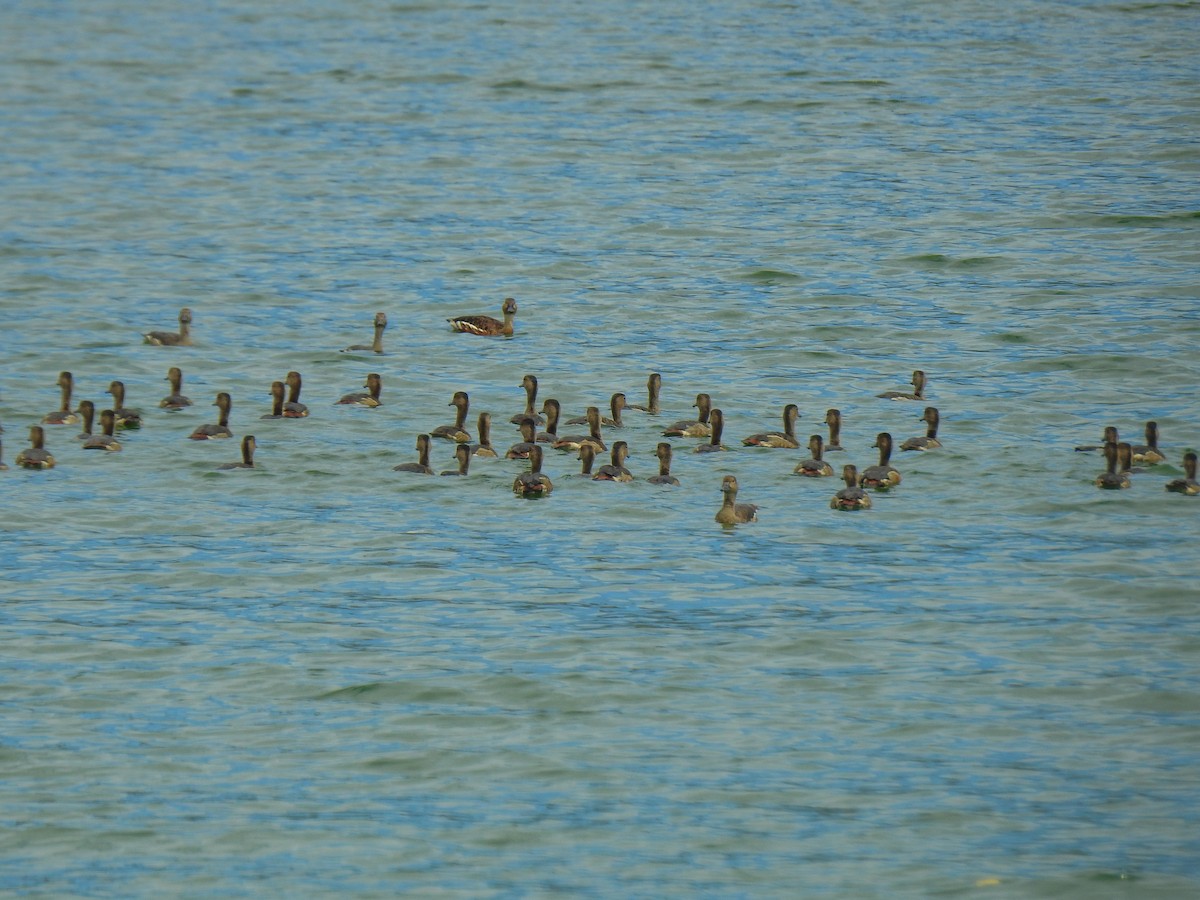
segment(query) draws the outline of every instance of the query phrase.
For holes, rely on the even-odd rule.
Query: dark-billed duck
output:
[[[664,436],[703,437],[708,437],[711,433],[709,422],[711,406],[711,399],[708,393],[699,393],[693,406],[699,410],[697,419],[677,421],[662,432]]]
[[[1107,466],[1106,471],[1098,476],[1094,482],[1096,486],[1105,489],[1124,489],[1132,486],[1128,473],[1120,471],[1119,467],[1120,461],[1120,452],[1116,443],[1109,442],[1105,445],[1104,453]]]
[[[472,455],[483,458],[498,456],[490,441],[490,429],[491,417],[489,412],[481,412],[477,420],[478,443],[471,445]]]
[[[286,376],[286,383],[289,393],[288,398],[283,405],[283,416],[287,418],[301,418],[309,416],[308,407],[300,401],[302,386],[302,381],[300,373],[296,371],[289,371]]]
[[[661,374],[657,373],[652,373],[649,377],[647,383],[647,389],[648,399],[646,405],[636,404],[631,404],[626,406],[627,409],[646,412],[653,415],[658,415],[660,411]]]
[[[1158,427],[1156,421],[1147,421],[1145,427],[1145,445],[1132,445],[1132,462],[1152,465],[1165,462],[1165,456],[1158,447]]]
[[[382,343],[383,333],[387,325],[387,318],[385,312],[377,312],[374,318],[374,336],[372,344],[368,345],[359,344],[347,346],[342,352],[365,351],[373,352],[377,354],[382,354],[383,350]]]
[[[512,445],[505,455],[507,459],[528,459],[531,451],[535,445],[536,427],[532,419],[526,419],[521,424],[520,429],[522,440]]]
[[[510,297],[504,300],[502,306],[503,322],[490,316],[484,315],[470,315],[458,316],[447,319],[453,331],[485,336],[512,336],[514,332],[513,325],[513,319],[517,311],[516,300]]]
[[[560,438],[551,445],[553,449],[566,450],[578,450],[583,443],[591,443],[596,451],[603,452],[608,449],[602,438],[601,431],[601,418],[598,407],[588,407],[587,416],[590,431],[588,435],[570,435]]]
[[[272,398],[272,413],[261,416],[260,418],[265,419],[280,419],[284,417],[284,408],[285,386],[283,382],[279,381],[274,381],[271,386],[270,391]]]
[[[465,424],[469,408],[469,395],[463,391],[456,391],[448,405],[456,407],[456,421],[452,424],[439,426],[430,431],[431,437],[444,439],[459,443],[465,443],[470,441],[471,437],[465,428]]]
[[[459,444],[455,450],[455,454],[458,465],[458,469],[442,471],[441,476],[467,476],[472,455],[470,447],[465,444]]]
[[[870,496],[858,484],[858,473],[855,465],[845,465],[843,469],[843,479],[846,486],[835,494],[830,503],[830,509],[851,511],[849,510],[869,509],[871,505]]]
[[[1081,445],[1073,448],[1079,452],[1103,451],[1108,443],[1119,443],[1118,429],[1114,426],[1109,425],[1104,428],[1102,442],[1096,445]]]
[[[30,427],[30,437],[31,447],[20,451],[14,461],[16,465],[31,469],[46,469],[53,468],[55,464],[54,458],[44,447],[44,428],[38,424]]]
[[[750,436],[743,439],[743,445],[794,449],[800,446],[795,434],[795,424],[800,415],[796,404],[787,404],[783,410],[783,431],[759,433]]]
[[[183,377],[181,369],[177,367],[171,367],[165,380],[169,381],[171,388],[171,393],[160,401],[160,407],[168,409],[181,409],[192,405],[192,401],[181,393]]]
[[[757,521],[757,506],[753,504],[735,502],[738,491],[738,483],[734,475],[726,475],[723,479],[721,489],[723,496],[722,504],[715,516],[715,521],[725,526],[753,522]]]
[[[343,396],[335,405],[356,405],[368,408],[374,408],[382,405],[380,400],[382,385],[380,374],[370,372],[363,386],[367,388],[367,393],[357,392],[349,393]]]
[[[180,310],[179,317],[179,333],[160,331],[153,331],[143,334],[144,342],[148,344],[162,346],[190,346],[192,342],[190,336],[190,326],[192,322],[192,313],[190,309],[185,307]]]
[[[71,398],[73,390],[73,377],[70,371],[62,371],[59,376],[56,384],[61,390],[61,397],[60,408],[48,414],[41,420],[43,424],[54,425],[65,425],[76,424],[79,420],[77,414],[71,408]]]
[[[534,375],[526,374],[523,379],[521,386],[526,392],[526,403],[524,411],[511,417],[510,422],[519,425],[523,419],[530,418],[534,420],[536,425],[541,426],[546,421],[534,410],[538,388],[538,380]]]
[[[1188,451],[1183,458],[1184,478],[1172,480],[1165,485],[1165,490],[1169,492],[1175,492],[1190,495],[1200,494],[1200,483],[1196,482],[1197,462],[1197,453]]]
[[[593,477],[593,468],[595,457],[595,447],[590,443],[585,443],[579,447],[579,453],[578,457],[581,461],[581,470],[580,475],[589,479]]]
[[[82,420],[83,426],[83,431],[76,437],[80,440],[86,440],[92,437],[92,433],[95,413],[94,403],[89,400],[81,401],[77,410]]]
[[[561,414],[561,406],[558,400],[553,398],[549,398],[544,402],[542,411],[545,416],[545,430],[540,432],[536,436],[536,442],[554,444],[558,439],[557,429]]]
[[[550,479],[540,471],[543,461],[543,451],[540,445],[535,445],[529,456],[530,470],[522,473],[514,480],[513,489],[515,494],[527,497],[535,497],[548,495],[553,489],[553,485]]]
[[[818,433],[810,436],[808,445],[811,453],[811,458],[802,461],[794,468],[794,474],[809,477],[832,477],[835,473],[831,465],[823,459],[824,446],[822,437]]]
[[[221,392],[216,395],[216,399],[213,405],[217,406],[219,410],[219,419],[217,424],[207,424],[199,426],[189,437],[193,440],[204,440],[229,438],[233,436],[228,424],[231,405],[231,396],[226,392]]]
[[[125,408],[124,404],[125,392],[125,386],[122,381],[113,380],[106,392],[113,396],[113,413],[117,428],[130,430],[140,428],[142,423],[142,419],[139,410]]]
[[[618,392],[611,395],[610,402],[611,417],[601,417],[601,425],[615,427],[624,427],[621,415],[622,410],[626,408],[626,397],[624,393]],[[586,415],[567,420],[566,424],[576,425],[588,423]]]
[[[100,414],[100,419],[102,430],[101,434],[91,436],[82,444],[83,450],[121,451],[123,446],[115,439],[114,433],[116,424],[116,419],[113,410],[105,409]]]
[[[924,392],[926,384],[926,376],[923,370],[914,370],[911,382],[914,388],[913,392],[893,391],[887,391],[876,395],[881,398],[898,401],[921,401],[925,399]]]
[[[601,466],[593,477],[594,480],[629,482],[635,479],[624,464],[628,454],[628,446],[626,441],[614,441],[611,453],[611,462]]]
[[[679,480],[671,474],[670,470],[672,459],[672,448],[670,442],[659,442],[656,449],[656,455],[659,460],[659,474],[648,478],[649,482],[655,484],[663,484],[676,486],[680,484]]]
[[[842,421],[840,410],[832,408],[826,412],[825,422],[828,426],[829,430],[829,439],[825,442],[824,449],[827,452],[832,452],[841,451],[844,449],[840,444],[840,433]]]
[[[937,437],[937,433],[939,425],[939,412],[937,408],[928,405],[924,411],[922,418],[927,424],[926,436],[906,439],[901,445],[901,450],[908,451],[924,451],[941,448],[941,444]]]
[[[241,442],[242,462],[226,463],[217,467],[221,470],[248,469],[255,468],[254,458],[254,452],[256,448],[256,442],[254,435],[245,435]]]
[[[427,434],[419,434],[416,440],[416,448],[418,452],[419,461],[415,463],[403,463],[393,467],[393,471],[410,472],[428,475],[435,474],[429,463],[431,443],[431,437]]]
[[[710,413],[710,441],[706,444],[700,444],[693,451],[697,453],[722,451],[727,450],[721,443],[723,431],[723,412],[718,408],[713,408]]]
[[[860,473],[859,478],[860,487],[884,490],[901,483],[901,474],[889,464],[893,446],[892,436],[887,432],[877,434],[877,440],[872,446],[878,448],[880,452],[880,461],[877,465],[869,466]]]

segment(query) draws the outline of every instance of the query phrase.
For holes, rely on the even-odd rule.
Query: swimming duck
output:
[[[602,438],[601,431],[601,418],[598,407],[588,407],[587,416],[590,430],[588,436],[572,435],[561,437],[551,445],[553,449],[566,450],[578,450],[583,443],[591,443],[596,451],[602,452],[608,449]]]
[[[171,367],[165,379],[170,383],[171,393],[160,401],[160,407],[175,410],[184,408],[192,405],[192,401],[181,393],[183,377],[181,369],[177,367]]]
[[[92,432],[95,413],[94,405],[92,401],[88,400],[81,401],[77,410],[83,422],[83,430],[76,438],[82,441],[89,439],[93,436]]]
[[[708,437],[712,433],[709,424],[711,405],[710,395],[706,393],[699,393],[693,406],[699,410],[697,420],[683,420],[676,422],[663,431],[663,436]]]
[[[309,415],[308,407],[299,400],[302,388],[302,379],[300,373],[296,371],[289,371],[286,376],[286,382],[289,392],[288,398],[283,405],[282,415],[287,418],[303,418]]]
[[[77,415],[71,408],[71,398],[73,390],[73,377],[70,371],[62,371],[59,376],[56,384],[61,390],[61,397],[60,408],[43,417],[42,423],[52,425],[65,425],[76,424],[79,420]]]
[[[121,451],[123,446],[115,439],[114,432],[116,425],[116,418],[113,410],[105,409],[100,414],[100,420],[102,428],[101,434],[91,436],[83,443],[82,448],[88,450]]]
[[[419,457],[419,461],[415,463],[403,463],[393,467],[393,471],[410,472],[428,475],[433,475],[434,473],[429,463],[431,443],[431,437],[427,434],[419,434],[416,440],[416,447]]]
[[[125,408],[124,404],[125,392],[125,386],[122,381],[113,380],[106,392],[113,396],[113,412],[117,428],[130,430],[140,428],[142,423],[142,419],[139,410]]]
[[[876,395],[881,398],[898,401],[916,401],[925,400],[924,391],[926,384],[926,376],[923,370],[914,370],[911,382],[914,388],[914,392],[888,391]]]
[[[30,437],[31,447],[23,450],[18,453],[14,461],[16,465],[31,469],[46,469],[53,468],[55,464],[54,458],[44,447],[44,428],[40,425],[35,425],[30,427]]]
[[[541,426],[546,421],[534,410],[538,388],[538,380],[534,375],[526,374],[523,379],[521,386],[526,392],[526,403],[524,412],[512,416],[509,422],[519,425],[523,419],[530,418],[534,420],[536,425]]]
[[[470,315],[458,316],[447,319],[453,331],[486,336],[512,336],[514,332],[513,325],[513,319],[517,311],[516,300],[510,297],[504,300],[502,306],[503,322],[490,316],[484,315]]]
[[[787,448],[794,449],[800,446],[795,434],[795,424],[800,415],[796,404],[787,404],[783,411],[783,432],[774,432],[758,433],[743,439],[742,443],[746,446],[760,446],[776,448]]]
[[[442,471],[441,476],[464,476],[468,475],[469,468],[472,455],[470,447],[465,444],[459,444],[455,450],[455,455],[458,465],[458,469]]]
[[[540,432],[536,436],[536,441],[540,443],[548,443],[552,444],[558,440],[557,429],[561,413],[561,406],[558,400],[553,398],[549,398],[544,401],[542,412],[545,416],[545,430]]]
[[[274,381],[271,386],[270,392],[272,397],[272,413],[259,417],[262,419],[280,419],[284,417],[284,407],[285,387],[283,382],[279,381]]]
[[[444,439],[459,443],[465,443],[470,441],[471,437],[465,428],[465,424],[469,409],[469,395],[463,391],[456,391],[448,405],[456,407],[456,418],[455,423],[448,425],[442,425],[435,428],[430,432],[431,437]]]
[[[629,482],[635,480],[624,464],[628,454],[628,446],[626,441],[615,441],[612,448],[610,464],[602,465],[593,477],[594,480]]]
[[[916,437],[905,440],[901,445],[901,450],[908,451],[924,451],[941,448],[941,444],[937,437],[937,433],[939,425],[939,412],[937,408],[927,405],[921,419],[927,423],[927,429],[925,437]]]
[[[1119,443],[1118,430],[1115,426],[1111,426],[1104,427],[1102,442],[1097,445],[1084,445],[1076,446],[1074,449],[1079,452],[1103,451],[1108,443]]]
[[[334,405],[356,405],[368,408],[375,408],[382,405],[380,400],[382,384],[380,375],[376,373],[369,373],[363,387],[367,387],[367,393],[353,392],[345,395]]]
[[[514,493],[521,496],[529,497],[546,496],[553,490],[553,485],[550,479],[540,471],[543,461],[543,451],[540,445],[535,444],[529,456],[530,470],[522,473],[514,480],[513,489]]]
[[[143,334],[144,342],[148,344],[160,346],[190,346],[192,342],[190,336],[190,326],[192,322],[192,313],[190,309],[185,307],[180,310],[179,317],[179,333],[160,331],[153,331]]]
[[[860,487],[884,490],[901,483],[901,474],[889,464],[893,446],[892,436],[887,432],[877,434],[877,440],[872,446],[878,448],[880,452],[880,461],[877,465],[869,466],[860,474],[859,480]]]
[[[808,445],[811,453],[811,458],[802,461],[794,468],[794,474],[810,477],[826,477],[833,476],[835,472],[830,464],[823,460],[823,439],[818,433],[810,436]]]
[[[869,496],[858,484],[859,477],[856,467],[852,465],[845,465],[843,469],[843,479],[846,486],[835,494],[830,503],[831,509],[848,511],[871,508],[871,501]]]
[[[611,395],[610,402],[611,417],[601,417],[601,425],[615,427],[624,427],[621,415],[622,410],[626,408],[626,397],[624,393],[618,392]],[[573,425],[586,424],[588,420],[586,415],[566,420],[566,424]]]
[[[578,458],[581,460],[581,470],[580,475],[589,479],[593,478],[593,468],[595,457],[595,447],[590,443],[585,443],[580,446]]]
[[[1158,449],[1158,427],[1156,421],[1147,421],[1145,427],[1145,444],[1131,446],[1133,462],[1151,465],[1165,462],[1165,455]]]
[[[626,409],[646,412],[652,415],[658,415],[660,412],[660,396],[662,379],[660,373],[652,373],[649,377],[647,383],[647,389],[648,399],[646,405],[634,404],[627,405]]]
[[[657,446],[655,455],[659,458],[659,474],[648,478],[649,482],[655,484],[663,484],[676,486],[680,485],[679,480],[670,473],[672,458],[672,448],[670,442],[660,442]]]
[[[358,344],[349,346],[340,352],[365,351],[373,352],[379,355],[383,353],[382,341],[383,333],[387,325],[387,317],[385,313],[381,311],[376,313],[374,320],[374,336],[372,344],[368,345]]]
[[[1120,456],[1118,445],[1109,441],[1105,446],[1104,452],[1107,468],[1105,472],[1096,477],[1094,482],[1096,486],[1105,489],[1124,489],[1132,486],[1128,474],[1119,470]]]
[[[693,452],[699,453],[723,451],[727,449],[721,444],[723,430],[723,412],[719,408],[715,408],[710,411],[709,423],[711,432],[709,443],[698,445]]]
[[[477,421],[478,444],[471,445],[471,451],[473,456],[484,458],[491,457],[498,457],[497,453],[490,443],[490,429],[491,417],[489,412],[481,412]]]
[[[193,440],[204,440],[229,438],[234,436],[228,426],[228,422],[231,406],[231,396],[226,392],[221,392],[216,395],[216,399],[213,405],[217,406],[219,411],[219,419],[217,424],[207,424],[199,426],[189,437]]]
[[[1196,482],[1197,464],[1197,453],[1188,451],[1183,458],[1183,465],[1186,476],[1182,479],[1176,479],[1169,482],[1165,485],[1165,491],[1194,495],[1200,494],[1200,483]]]
[[[840,410],[832,408],[826,412],[825,422],[829,428],[829,438],[825,443],[824,448],[825,452],[830,452],[841,451],[844,449],[840,444],[841,416]]]
[[[242,462],[226,463],[218,466],[218,470],[250,469],[255,467],[254,456],[254,452],[256,448],[256,442],[254,435],[245,435],[241,442]]]
[[[535,445],[536,427],[532,419],[526,419],[521,424],[520,429],[522,440],[512,445],[505,455],[507,459],[528,459],[531,451]]]
[[[757,506],[753,504],[735,502],[739,487],[736,478],[732,475],[727,475],[723,478],[721,490],[723,495],[722,505],[714,517],[716,521],[724,526],[729,526],[757,521]]]

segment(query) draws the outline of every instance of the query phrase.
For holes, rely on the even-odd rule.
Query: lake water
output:
[[[288,896],[1193,897],[1200,893],[1200,501],[1162,490],[1200,438],[1200,82],[1197,3],[594,2],[30,2],[0,10],[0,420],[10,467],[32,424],[58,405],[57,373],[74,372],[76,396],[106,406],[108,382],[121,378],[146,421],[113,455],[80,451],[72,425],[47,429],[54,471],[0,473],[0,822],[0,894],[36,897]],[[466,480],[402,474],[418,434],[450,420],[454,390],[494,415],[494,445],[514,443],[526,372],[572,416],[622,390],[639,403],[650,372],[663,373],[663,414],[626,413],[633,485],[584,481],[574,455],[547,453],[554,495],[534,503],[511,494],[519,462],[477,459]],[[878,400],[921,368],[942,418],[943,451],[894,456],[904,482],[861,514],[830,511],[837,480],[793,477],[801,451],[742,448],[741,436],[777,426],[784,403],[799,404],[803,439],[837,406],[846,420],[835,463],[872,464],[876,432],[920,436],[922,404]],[[675,490],[647,484],[663,424],[687,416],[700,390],[725,412],[727,453],[697,454],[675,439]],[[1118,492],[1098,491],[1099,454],[1073,452],[1112,423],[1134,442],[1154,418],[1168,458]],[[237,441],[189,442],[219,390],[233,394],[232,430],[259,442],[255,471],[217,471],[238,458]],[[512,340],[451,334],[446,316],[497,312],[506,295],[521,304]],[[271,381],[302,371],[309,419],[265,422]],[[726,531],[713,522],[723,474],[734,473],[760,521]],[[146,346],[141,331],[172,328],[183,305],[195,310],[193,348]],[[371,411],[333,403],[378,371],[385,405]],[[196,405],[176,414],[157,408],[173,364]],[[338,350],[369,341],[375,312],[389,314],[384,356]],[[435,443],[434,469],[452,469],[451,447]]]

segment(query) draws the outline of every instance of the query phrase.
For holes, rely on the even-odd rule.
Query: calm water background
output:
[[[0,416],[10,465],[31,424],[55,406],[61,368],[100,406],[109,380],[122,378],[147,421],[118,454],[83,454],[68,427],[50,430],[57,470],[1,475],[0,893],[34,896],[791,896],[1190,897],[1200,891],[1200,500],[1164,493],[1185,448],[1198,445],[1200,9],[1196,3],[626,3],[43,2],[0,10]],[[630,468],[646,477],[662,423],[686,416],[701,389],[726,411],[729,454],[696,456],[677,442],[678,489],[583,482],[572,457],[551,455],[552,499],[521,503],[509,491],[518,463],[480,460],[466,481],[401,475],[417,433],[449,420],[453,390],[496,415],[495,445],[508,446],[526,371],[573,414],[621,389],[641,400],[648,372],[664,373],[664,415],[629,417]],[[800,452],[741,449],[739,437],[776,425],[783,403],[799,403],[803,436],[835,405],[846,415],[843,462],[871,463],[874,433],[921,434],[920,407],[873,398],[927,369],[946,450],[895,459],[905,482],[868,514],[836,515],[826,505],[837,485],[792,477]],[[1093,488],[1099,458],[1071,451],[1112,423],[1134,440],[1149,417],[1159,421],[1170,459],[1117,495]],[[217,473],[238,447],[186,441],[220,389],[234,394],[233,430],[258,435],[260,469]],[[506,294],[521,302],[516,338],[488,341],[450,334],[446,315],[496,311]],[[302,370],[310,420],[261,423],[270,381]],[[761,508],[761,522],[725,533],[711,521],[726,471]],[[172,328],[181,305],[194,307],[196,347],[173,350],[139,344],[140,331]],[[383,374],[385,406],[373,412],[331,405],[373,370]],[[157,409],[167,367],[181,365],[195,406],[176,415]],[[375,310],[390,316],[384,357],[336,351],[368,339]]]

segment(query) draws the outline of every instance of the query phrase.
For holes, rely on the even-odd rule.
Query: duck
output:
[[[192,346],[192,341],[190,335],[190,326],[192,322],[192,311],[187,307],[180,309],[179,318],[179,332],[153,331],[143,334],[144,342],[151,345],[162,346]]]
[[[1165,462],[1166,456],[1158,449],[1158,427],[1156,421],[1147,421],[1145,425],[1145,437],[1146,443],[1142,445],[1134,445],[1131,449],[1133,462],[1151,465]]]
[[[83,443],[82,448],[88,450],[121,451],[123,446],[115,439],[114,433],[116,425],[116,417],[114,411],[110,409],[105,409],[100,414],[100,419],[102,430],[101,434],[91,436]]]
[[[901,451],[924,451],[941,448],[941,444],[937,437],[937,433],[939,425],[939,412],[936,407],[926,406],[922,418],[927,424],[926,436],[906,439],[901,445]]]
[[[262,419],[279,419],[284,418],[284,408],[285,386],[283,382],[279,381],[274,381],[271,386],[270,392],[272,397],[272,412],[259,417]]]
[[[915,370],[912,375],[911,383],[915,389],[911,392],[895,391],[887,391],[876,395],[880,398],[896,401],[920,401],[925,399],[924,392],[926,384],[926,373],[921,370]]]
[[[1118,429],[1114,426],[1110,425],[1104,428],[1102,440],[1101,444],[1091,445],[1081,445],[1074,448],[1076,452],[1082,452],[1103,451],[1108,443],[1119,443]]]
[[[521,423],[520,429],[522,440],[512,445],[505,455],[507,459],[528,459],[531,451],[535,445],[536,429],[533,419],[527,419]]]
[[[465,428],[465,424],[469,409],[469,395],[464,391],[455,391],[452,399],[448,405],[456,407],[456,421],[452,424],[439,426],[430,431],[431,437],[444,439],[459,443],[470,443],[471,437]]]
[[[231,408],[231,396],[226,392],[221,392],[216,395],[216,399],[213,405],[217,406],[219,411],[219,419],[217,424],[206,424],[197,427],[189,437],[193,440],[202,440],[232,438],[233,434],[227,425]]]
[[[552,444],[558,440],[557,429],[561,414],[561,406],[559,400],[552,398],[548,398],[544,401],[542,412],[545,416],[545,430],[536,434],[536,441],[540,443],[548,443]]]
[[[490,433],[491,415],[487,412],[483,412],[478,415],[477,424],[478,443],[471,445],[471,452],[473,456],[484,458],[493,458],[498,456],[490,441]]]
[[[739,487],[736,477],[732,475],[726,475],[723,479],[721,489],[723,496],[722,504],[715,516],[715,521],[724,526],[748,523],[757,521],[757,506],[753,504],[735,502]]]
[[[113,396],[113,412],[117,428],[129,430],[141,428],[142,420],[139,410],[125,408],[124,404],[125,392],[125,386],[122,381],[113,380],[106,392]]]
[[[171,367],[165,379],[170,383],[171,393],[160,401],[159,407],[172,410],[178,410],[192,405],[192,401],[187,397],[181,394],[183,375],[181,369],[177,367]]]
[[[514,334],[513,319],[517,311],[516,300],[510,297],[504,299],[501,309],[503,321],[498,320],[490,316],[484,315],[465,315],[448,318],[452,331],[484,336],[503,336],[510,337]]]
[[[1119,471],[1119,464],[1120,460],[1118,445],[1113,442],[1109,442],[1105,445],[1104,454],[1107,466],[1106,471],[1095,478],[1094,482],[1096,486],[1105,489],[1125,489],[1131,487],[1131,482],[1127,473]]]
[[[626,395],[620,391],[611,395],[610,402],[611,417],[601,417],[601,424],[610,427],[623,427],[622,410],[626,408]],[[566,424],[576,425],[587,423],[586,413],[583,417],[577,417],[567,420]]]
[[[416,447],[419,458],[418,462],[403,463],[393,467],[393,471],[409,472],[433,476],[434,472],[429,463],[431,444],[430,434],[418,434],[416,441]]]
[[[1133,467],[1133,450],[1131,445],[1126,442],[1120,442],[1117,444],[1118,456],[1118,472],[1125,475],[1131,475],[1145,470]]]
[[[802,461],[795,467],[793,474],[809,477],[829,477],[835,474],[833,467],[827,462],[823,460],[824,442],[820,434],[812,434],[809,439],[808,446],[812,457]]]
[[[472,455],[470,447],[465,444],[459,444],[455,450],[455,455],[458,465],[457,469],[443,471],[439,474],[443,476],[464,476],[468,475],[469,468]]]
[[[254,455],[256,447],[256,441],[254,435],[245,435],[241,442],[241,452],[242,458],[241,462],[227,463],[218,466],[218,470],[250,469],[255,468]]]
[[[859,474],[859,486],[866,488],[872,488],[884,490],[901,483],[901,474],[889,464],[893,446],[892,436],[886,432],[877,434],[877,440],[872,446],[878,448],[880,452],[880,461],[877,465],[869,466]]]
[[[840,409],[832,408],[827,410],[824,422],[828,425],[829,431],[829,439],[825,442],[824,449],[825,452],[836,452],[844,449],[840,444],[840,433],[842,421]]]
[[[628,454],[628,446],[627,441],[614,441],[611,452],[611,462],[601,466],[592,479],[598,481],[612,481],[629,482],[634,480],[633,476],[624,464]]]
[[[581,470],[580,475],[588,479],[593,478],[593,468],[595,457],[595,447],[590,443],[585,443],[580,446],[578,456],[581,461]]]
[[[44,428],[40,425],[35,425],[30,427],[30,439],[31,447],[19,452],[14,460],[15,464],[21,467],[31,469],[47,469],[55,467],[55,459],[44,447]]]
[[[677,421],[662,432],[664,436],[697,437],[709,437],[712,431],[709,424],[711,405],[710,395],[706,393],[698,393],[694,405],[699,411],[697,419]]]
[[[345,395],[334,405],[355,405],[368,408],[375,408],[382,405],[380,398],[382,386],[381,378],[378,373],[369,373],[364,385],[368,392],[353,392]]]
[[[655,454],[659,460],[659,474],[647,478],[650,483],[680,486],[680,481],[670,473],[672,458],[672,448],[670,442],[658,442]]]
[[[1185,473],[1185,477],[1181,479],[1176,479],[1168,482],[1165,486],[1165,491],[1193,495],[1200,494],[1200,483],[1196,481],[1197,465],[1197,453],[1189,451],[1183,455],[1183,466]]]
[[[61,400],[59,409],[45,415],[42,419],[42,424],[55,425],[69,425],[76,424],[79,420],[77,415],[71,408],[71,398],[73,390],[73,374],[68,371],[61,371],[56,384],[61,390]]]
[[[82,441],[85,441],[93,436],[93,427],[95,412],[94,403],[89,400],[83,400],[80,403],[77,411],[82,420],[83,426],[83,430],[76,438]]]
[[[288,398],[283,404],[282,416],[286,418],[303,418],[309,415],[308,407],[300,401],[302,386],[302,379],[300,373],[296,371],[288,371],[285,382],[288,388]]]
[[[800,415],[797,404],[787,404],[783,410],[783,431],[759,433],[744,438],[742,442],[744,446],[757,446],[794,449],[800,446],[795,434],[795,424]]]
[[[591,443],[596,451],[602,452],[608,449],[602,438],[601,431],[601,417],[597,406],[588,407],[587,414],[589,429],[589,435],[572,435],[561,437],[550,445],[553,449],[564,450],[578,450],[583,443]]]
[[[368,345],[360,344],[351,345],[343,349],[342,352],[367,351],[382,355],[383,349],[382,343],[383,333],[387,326],[387,317],[385,313],[381,311],[376,313],[374,320],[374,335],[372,343]]]
[[[848,464],[843,467],[843,479],[846,486],[837,492],[831,500],[830,509],[847,511],[871,508],[871,500],[867,492],[858,486],[859,476],[855,466]]]
[[[514,493],[520,496],[530,497],[547,496],[553,489],[553,485],[550,479],[540,471],[543,461],[543,451],[541,446],[535,444],[529,456],[530,470],[522,473],[514,480],[513,489]]]
[[[652,415],[658,415],[660,411],[660,396],[662,380],[661,373],[650,373],[647,382],[647,393],[648,397],[646,405],[636,404],[628,404],[625,409],[647,412]]]
[[[715,408],[710,411],[710,424],[711,428],[710,441],[706,444],[700,444],[693,451],[697,453],[723,451],[727,449],[721,444],[723,429],[723,413],[721,409]]]
[[[542,426],[545,422],[544,418],[536,412],[534,408],[538,389],[538,381],[535,375],[526,374],[523,379],[521,386],[526,392],[526,403],[524,411],[511,417],[510,422],[519,425],[524,418],[532,418],[537,426]]]

